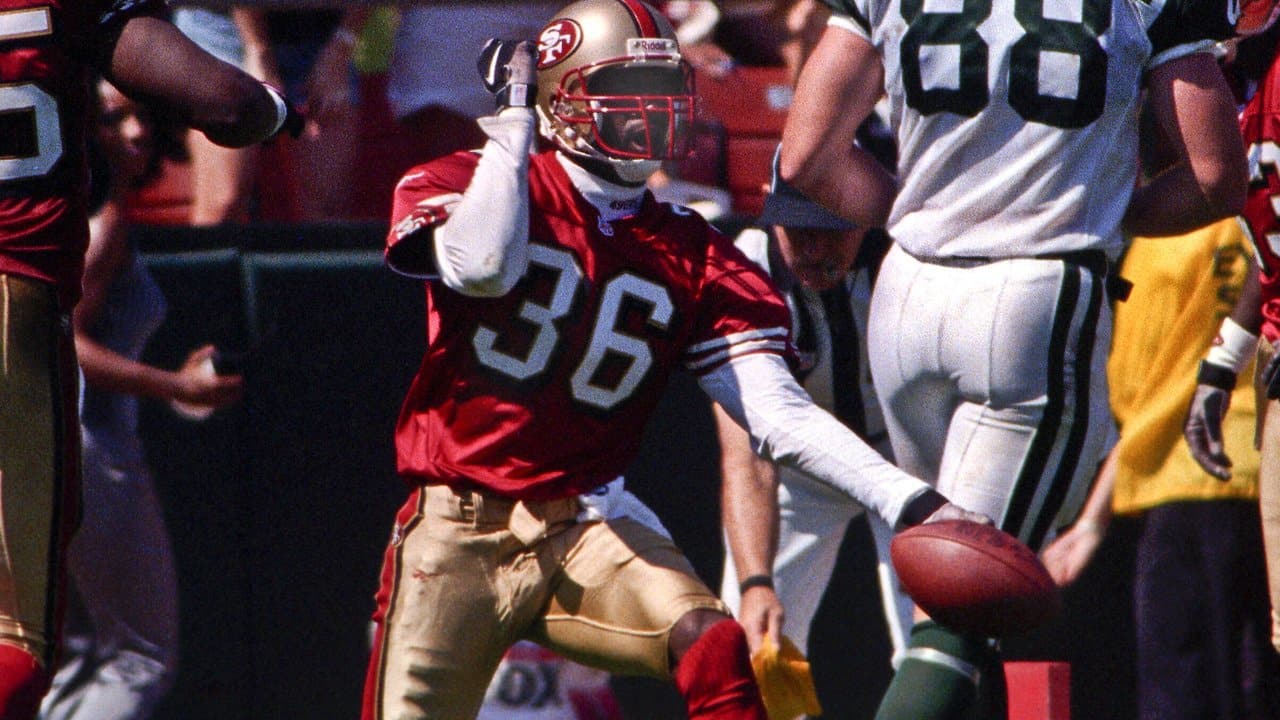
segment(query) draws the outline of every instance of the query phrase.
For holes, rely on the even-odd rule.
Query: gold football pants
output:
[[[25,649],[49,668],[58,635],[65,573],[65,549],[78,518],[79,441],[76,402],[78,378],[69,317],[59,310],[53,286],[19,276],[0,274],[0,641]]]
[[[1259,342],[1256,365],[1255,389],[1256,393],[1258,425],[1258,443],[1260,451],[1259,484],[1259,498],[1272,610],[1272,642],[1280,651],[1280,401],[1266,399],[1266,388],[1261,381],[1261,373],[1277,349],[1263,337]]]
[[[366,687],[365,720],[470,720],[478,712],[488,683],[505,650],[519,639],[530,639],[574,661],[617,673],[669,677],[668,639],[672,626],[687,612],[697,609],[726,610],[670,539],[630,518],[578,523],[578,499],[519,502],[483,493],[456,491],[440,484],[416,489],[400,512],[384,564],[376,618],[380,622]]]

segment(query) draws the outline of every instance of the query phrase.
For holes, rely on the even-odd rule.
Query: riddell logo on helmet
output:
[[[545,27],[539,37],[538,50],[539,54],[538,69],[546,68],[561,62],[572,54],[581,43],[583,35],[582,29],[577,22],[571,19],[555,19]]]
[[[666,38],[628,38],[627,43],[627,51],[629,56],[675,56],[678,52],[676,41]]]

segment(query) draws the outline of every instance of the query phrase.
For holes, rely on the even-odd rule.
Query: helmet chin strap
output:
[[[588,142],[573,127],[565,127],[547,117],[540,107],[538,113],[540,135],[560,149],[562,153],[577,165],[609,182],[620,185],[636,187],[642,185],[661,168],[662,160],[630,159],[610,158]]]
[[[607,161],[624,184],[643,184],[662,167],[662,162],[658,160],[611,160]]]
[[[648,178],[661,168],[662,162],[658,160],[613,159],[601,157],[588,156],[576,151],[569,151],[561,146],[562,153],[575,164],[606,181],[618,185],[637,187],[644,185]]]

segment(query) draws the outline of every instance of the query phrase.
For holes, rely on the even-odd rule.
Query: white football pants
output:
[[[1110,344],[1112,315],[1104,290],[1104,277],[1081,265],[1060,259],[1017,258],[984,263],[941,264],[921,262],[895,245],[884,260],[872,301],[868,339],[872,373],[897,463],[906,471],[923,478],[960,507],[988,515],[1002,528],[1037,550],[1051,531],[1075,518],[1114,431],[1107,398],[1106,357]]]

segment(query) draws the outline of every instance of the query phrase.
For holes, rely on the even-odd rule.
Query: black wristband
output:
[[[532,108],[536,106],[537,96],[537,89],[536,85],[521,83],[513,83],[502,87],[496,94],[496,104],[498,108],[515,107],[525,107]]]
[[[920,524],[935,512],[949,502],[946,497],[932,489],[928,489],[907,503],[900,515],[898,526],[904,528]]]
[[[1237,374],[1228,368],[1205,360],[1201,360],[1196,378],[1197,383],[1214,387],[1230,392],[1235,389],[1237,378]]]
[[[769,575],[757,574],[746,577],[741,583],[739,587],[740,595],[745,595],[746,591],[752,588],[759,587],[763,587],[774,588],[773,578]]]

